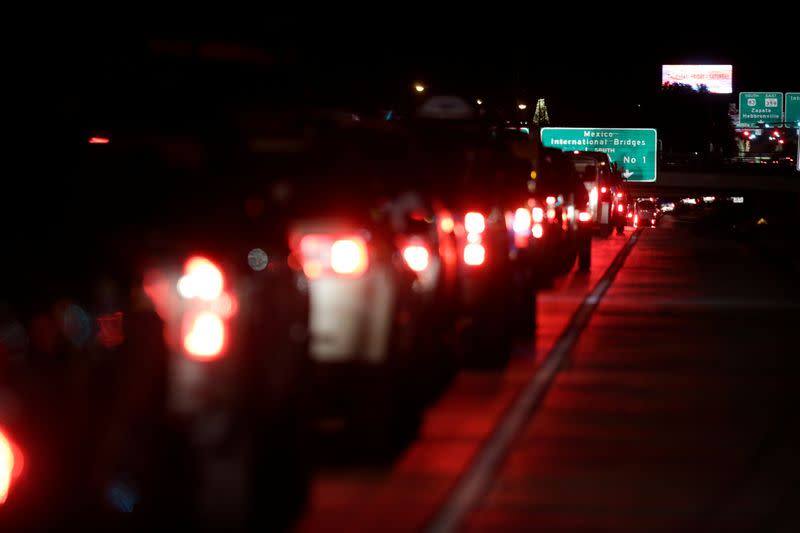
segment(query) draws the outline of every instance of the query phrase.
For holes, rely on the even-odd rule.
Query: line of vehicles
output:
[[[466,99],[433,96],[406,120],[388,121],[347,112],[303,108],[292,111],[242,107],[196,121],[155,108],[159,120],[118,123],[109,133],[79,126],[58,139],[59,178],[42,194],[36,181],[19,180],[17,198],[37,198],[35,214],[27,204],[8,241],[4,292],[0,300],[0,526],[63,529],[88,525],[139,527],[173,517],[189,525],[231,528],[286,524],[304,503],[310,472],[309,449],[318,419],[337,417],[363,457],[382,457],[415,432],[425,407],[461,367],[500,369],[510,360],[513,339],[536,328],[536,292],[565,271],[591,269],[591,240],[633,224],[622,175],[605,154],[543,148],[478,119]]]

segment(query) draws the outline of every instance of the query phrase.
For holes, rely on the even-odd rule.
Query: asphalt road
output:
[[[642,230],[632,243],[628,234],[594,242],[594,267],[590,275],[570,274],[540,296],[536,339],[519,344],[511,365],[501,373],[462,372],[436,404],[428,410],[420,435],[392,465],[385,467],[324,467],[315,475],[309,507],[296,526],[297,531],[509,531],[526,530],[549,531],[798,531],[800,502],[800,427],[796,325],[800,316],[800,292],[792,269],[782,268],[779,254],[764,255],[758,242],[705,223],[702,216],[678,221],[666,217],[659,228]],[[536,380],[544,383],[516,425],[507,423]],[[544,379],[550,359],[568,336],[565,364],[556,364],[552,381]],[[614,277],[602,276],[624,248],[630,251]],[[584,327],[575,329],[576,310],[586,313]],[[498,434],[505,431],[510,437],[497,450]],[[500,460],[486,462],[493,448]]]

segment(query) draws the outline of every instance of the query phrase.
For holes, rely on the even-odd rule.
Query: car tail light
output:
[[[465,246],[463,255],[465,264],[472,266],[477,266],[482,265],[485,261],[485,248],[480,243],[470,243]]]
[[[591,217],[590,213],[585,211],[581,211],[578,216],[579,221],[582,222],[586,222],[590,221]]]
[[[217,358],[222,354],[226,339],[226,327],[225,322],[220,315],[211,311],[201,311],[203,312],[189,314],[185,317],[183,343],[184,348],[190,357],[201,360],[212,360]]]
[[[544,219],[544,212],[542,208],[538,207],[534,207],[532,210],[532,219],[534,223],[539,224],[537,223],[542,223]]]
[[[366,244],[362,238],[349,238],[335,241],[332,245],[330,254],[331,262],[331,269],[338,274],[353,275],[358,275],[364,273],[367,268],[367,253]]]
[[[556,221],[556,210],[553,208],[549,208],[547,211],[547,218],[548,222],[552,223]]]
[[[485,220],[484,216],[480,213],[476,212],[469,212],[465,214],[464,220],[464,224],[465,228],[468,233],[474,233],[479,234],[484,232],[485,228]]]
[[[621,198],[623,197],[623,193],[622,192],[618,192],[617,194],[617,198]]]
[[[656,222],[656,220],[655,219],[651,219],[651,225],[655,226]]]
[[[88,143],[91,144],[109,144],[110,140],[110,139],[106,137],[94,136],[89,138]]]
[[[637,227],[639,222],[639,218],[637,213],[636,215],[635,213],[633,223],[634,227]]]
[[[605,187],[601,187],[600,192],[604,194],[605,193],[607,192],[607,188]]]
[[[543,228],[542,224],[534,224],[532,231],[532,234],[534,238],[538,239],[542,237],[543,235]]]
[[[358,276],[364,273],[368,268],[369,264],[366,241],[360,236],[350,236],[338,238],[330,235],[309,234],[302,237],[299,245],[302,258],[302,268],[307,277],[312,279],[317,278],[324,274],[331,273],[348,276]]]
[[[525,208],[518,208],[515,212],[513,225],[513,229],[516,234],[526,235],[530,232],[531,226],[531,212]]]
[[[410,269],[416,272],[422,272],[428,267],[430,259],[430,254],[428,250],[425,246],[417,244],[409,245],[404,248],[402,252],[403,258]]]
[[[24,456],[5,431],[0,427],[0,505],[5,503],[14,483],[22,472],[24,461]]]
[[[630,213],[627,214],[627,218],[633,218],[633,213],[628,212]]]
[[[552,206],[555,205],[556,201],[556,198],[553,196],[547,196],[546,199],[546,203],[548,206]]]
[[[224,286],[224,277],[220,268],[207,258],[199,256],[194,256],[187,261],[184,268],[184,276],[181,277],[178,283],[178,290],[181,296],[187,299],[198,298],[202,300],[209,301],[215,300],[222,294]]]
[[[449,215],[443,215],[440,221],[440,227],[443,232],[447,233],[451,233],[455,226],[453,218]]]
[[[624,208],[624,206],[620,204],[619,204],[617,208],[618,212],[621,213],[623,212]]]

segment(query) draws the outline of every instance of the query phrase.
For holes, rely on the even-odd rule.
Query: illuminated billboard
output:
[[[662,65],[662,85],[683,84],[689,85],[697,91],[701,85],[705,85],[710,93],[727,94],[732,93],[732,65]]]

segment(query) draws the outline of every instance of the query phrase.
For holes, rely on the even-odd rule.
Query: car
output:
[[[136,96],[146,109],[132,122],[107,109],[93,109],[91,123],[60,125],[42,149],[48,154],[28,170],[37,180],[16,180],[10,197],[37,199],[6,210],[8,258],[2,293],[3,324],[18,333],[13,351],[0,350],[2,395],[14,409],[0,409],[4,450],[13,445],[16,482],[4,491],[0,522],[12,529],[36,527],[61,529],[156,524],[169,517],[189,526],[216,527],[287,523],[305,502],[309,474],[307,396],[312,376],[308,350],[309,295],[306,274],[292,267],[288,223],[271,180],[245,161],[228,113],[193,115],[199,108],[182,105],[182,90],[167,92],[158,84]],[[38,178],[54,171],[60,177],[43,187]],[[45,250],[51,260],[30,263],[37,251]]]
[[[431,325],[439,299],[443,267],[437,222],[432,218],[430,205],[403,180],[403,137],[365,124],[352,113],[339,110],[316,110],[298,113],[251,113],[241,118],[245,138],[241,144],[250,147],[247,157],[262,175],[274,176],[282,211],[289,221],[288,232],[293,265],[305,275],[310,302],[309,319],[309,355],[312,368],[311,417],[320,422],[335,419],[364,457],[382,459],[389,456],[416,431],[436,373]]]
[[[455,286],[452,315],[456,356],[460,366],[494,369],[504,366],[511,357],[513,324],[504,312],[517,296],[514,289],[516,265],[512,250],[513,246],[512,229],[506,216],[508,211],[525,205],[527,196],[526,184],[530,171],[530,162],[515,156],[509,139],[492,135],[492,124],[480,120],[469,101],[456,95],[434,95],[421,104],[405,127],[413,141],[413,158],[419,164],[413,173],[448,234],[443,237],[455,247],[457,262],[448,283]]]
[[[581,220],[581,212],[585,213],[588,207],[588,191],[574,169],[569,156],[560,150],[549,148],[539,148],[529,186],[531,192],[529,203],[532,207],[532,231],[525,249],[530,257],[529,261],[537,271],[536,284],[541,287],[550,285],[554,276],[570,270],[578,257],[580,269],[588,269],[591,262],[591,234],[586,231],[587,223]]]
[[[608,237],[616,227],[618,234],[624,229],[620,216],[619,204],[624,200],[623,185],[624,181],[620,169],[610,161],[609,156],[603,152],[581,151],[567,151],[570,156],[576,171],[580,174],[585,185],[589,191],[591,212],[596,231],[600,236]],[[623,197],[618,196],[619,192],[623,192]]]
[[[634,227],[655,227],[661,217],[661,213],[654,199],[648,198],[643,199],[639,199],[636,201],[634,217]]]

